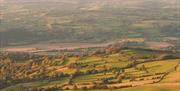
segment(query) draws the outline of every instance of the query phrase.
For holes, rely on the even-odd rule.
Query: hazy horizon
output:
[[[125,0],[127,1],[121,0],[1,0],[1,23],[0,28],[1,46],[26,46],[35,44],[48,43],[108,43],[114,41],[128,40],[135,39],[140,39],[146,41],[145,45],[148,45],[152,42],[166,42],[167,45],[178,45],[179,39],[180,34],[179,29],[179,19],[180,17],[178,12],[180,9],[179,0]],[[166,39],[174,40],[178,43],[170,43],[163,40],[168,40]]]

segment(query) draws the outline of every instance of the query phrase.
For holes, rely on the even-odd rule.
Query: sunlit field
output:
[[[0,91],[180,91],[180,12],[180,0],[0,0]]]

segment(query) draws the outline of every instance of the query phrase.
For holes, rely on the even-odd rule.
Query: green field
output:
[[[0,0],[0,91],[180,91],[180,82],[180,57],[180,0]]]
[[[161,57],[164,55],[179,55],[179,53],[175,53],[162,51],[153,51],[138,49],[123,49],[118,52],[107,54],[99,54],[87,56],[77,57],[79,56],[74,56],[68,57],[65,62],[57,61],[58,59],[51,59],[51,60],[46,57],[42,61],[43,65],[39,64],[36,68],[35,64],[37,63],[33,63],[34,65],[29,72],[26,70],[28,73],[25,77],[21,75],[20,78],[25,80],[28,79],[32,82],[26,82],[15,84],[4,89],[1,91],[19,91],[23,88],[42,88],[46,89],[55,88],[63,89],[65,91],[68,89],[71,89],[67,91],[76,91],[75,86],[77,86],[77,91],[81,91],[85,87],[91,91],[110,91],[108,90],[117,91],[155,91],[178,91],[179,82],[177,82],[178,78],[177,75],[179,71],[177,67],[180,62],[180,58],[171,58],[167,59],[166,57]],[[38,76],[38,79],[32,81],[30,80]],[[174,87],[170,87],[169,82],[176,85],[171,85]],[[57,76],[62,73],[67,75],[61,76]],[[46,76],[48,79],[45,78],[41,79],[41,76]],[[45,71],[38,73],[38,69],[41,70]],[[96,85],[103,88],[92,87]],[[167,87],[162,87],[165,85],[169,84]],[[16,74],[22,74],[19,70],[18,73]],[[40,67],[46,67],[46,70]],[[176,76],[177,79],[173,80]],[[25,62],[26,64],[31,62]],[[57,63],[61,63],[58,66]],[[46,90],[49,91],[51,90]]]

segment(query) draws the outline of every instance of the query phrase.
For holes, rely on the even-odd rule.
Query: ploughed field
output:
[[[0,74],[0,86],[2,91],[90,91],[88,90],[97,91],[178,91],[180,86],[179,81],[180,83],[180,78],[178,77],[179,73],[180,53],[174,52],[163,51],[159,51],[144,49],[135,49],[125,48],[117,51],[107,51],[99,53],[100,52],[95,52],[90,54],[86,54],[86,50],[82,55],[67,55],[67,54],[55,56],[34,56],[28,59],[23,61],[13,60],[12,57],[8,59],[7,57],[1,59],[0,68],[1,69]]]

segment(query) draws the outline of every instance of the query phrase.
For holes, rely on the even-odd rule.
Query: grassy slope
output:
[[[115,66],[120,68],[124,67],[127,63],[131,63],[131,62],[127,60],[132,56],[135,56],[140,58],[143,57],[153,54],[157,55],[164,54],[164,53],[155,52],[155,53],[149,51],[135,50],[123,50],[122,52],[127,55],[129,56],[124,56],[120,53],[119,55],[118,53],[109,55],[102,60],[102,55],[98,56],[97,55],[88,57],[85,57],[81,59],[76,58],[78,57],[73,57],[69,59],[70,60],[66,62],[61,66],[66,65],[73,63],[77,60],[78,60],[78,62],[84,64],[82,65],[90,64],[88,65],[92,65],[96,64],[97,66],[96,70],[97,69],[102,69],[102,66],[105,65],[108,67],[106,68],[110,68],[114,67],[115,63],[117,66]],[[151,75],[156,73],[160,73],[167,72],[173,69],[180,61],[180,59],[174,59],[172,60],[164,60],[153,62],[147,62],[137,65],[137,67],[140,66],[144,65],[146,66],[149,73],[145,73],[144,71],[140,71],[136,70],[133,68],[129,68],[125,70],[125,73],[130,74],[132,74],[138,77],[139,76],[140,77],[146,75]],[[7,88],[1,91],[20,91],[17,89],[19,89],[21,85],[37,87],[49,87],[57,85],[60,85],[67,82],[68,80],[67,78],[63,78],[56,81],[50,81],[52,82],[45,81],[41,81],[28,83],[24,83],[12,86]],[[174,91],[178,89],[178,88],[176,85],[171,87],[167,86],[165,87],[161,85],[158,86],[154,85],[147,85],[145,86],[140,86],[136,87],[128,88],[117,90],[117,91],[158,91]],[[88,75],[76,77],[76,78],[72,80],[77,83],[90,82],[94,81],[98,79],[112,77],[115,75],[111,72],[107,72],[107,76],[102,73]],[[165,78],[162,82],[169,82],[178,80],[179,82],[179,78],[171,80],[174,78],[179,74],[179,68],[178,66],[177,71],[174,71],[167,76]],[[69,73],[67,74],[73,73],[72,69],[67,69],[62,72]],[[91,68],[86,67],[79,70],[84,71],[91,69]],[[144,77],[145,81],[146,79],[150,79],[153,77]],[[105,64],[105,62],[106,61],[109,63]],[[60,67],[53,67],[56,68],[62,68]],[[129,82],[127,81],[122,81],[125,82]],[[121,59],[120,61],[117,59]],[[115,91],[116,91],[116,90],[112,90]]]
[[[176,71],[173,71],[164,78],[160,83],[156,84],[143,86],[137,87],[128,88],[117,90],[118,91],[179,91],[180,89],[180,82],[179,84],[180,80],[180,66],[178,66]],[[180,60],[175,60],[179,63],[180,63]],[[167,64],[166,64],[167,66],[169,65]],[[173,60],[168,60],[171,61]]]

